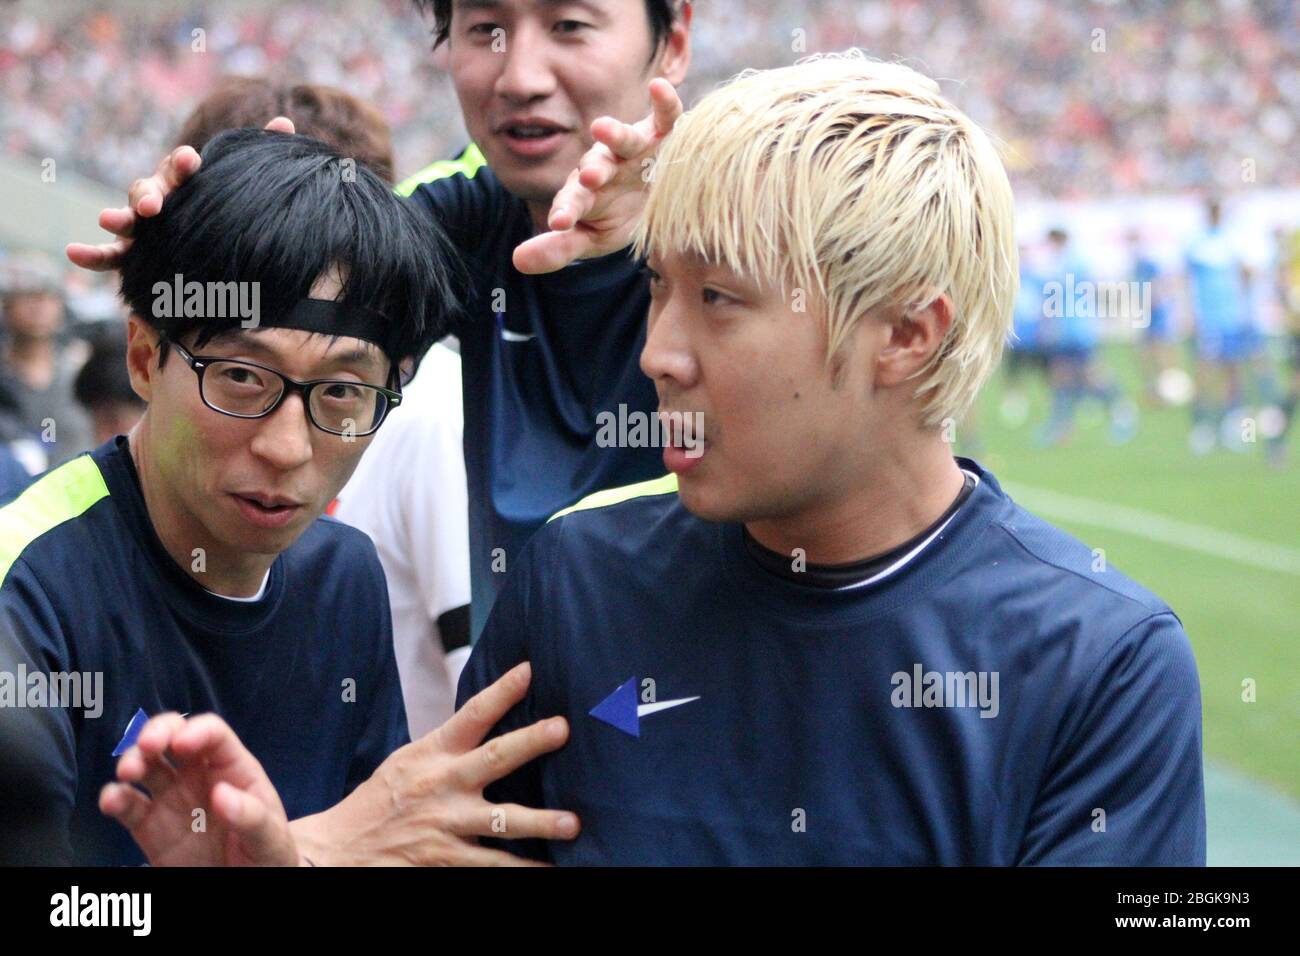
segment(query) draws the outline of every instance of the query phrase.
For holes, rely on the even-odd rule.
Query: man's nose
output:
[[[695,384],[699,372],[680,311],[673,306],[672,298],[659,309],[654,311],[648,321],[646,339],[640,358],[640,366],[644,374],[657,383],[667,380],[679,388],[689,388]]]
[[[251,445],[253,453],[280,470],[291,470],[309,461],[313,456],[312,433],[314,427],[310,421],[301,394],[289,394],[273,413],[258,422],[258,428]]]
[[[546,39],[541,27],[526,23],[504,37],[505,49],[497,55],[503,57],[502,69],[496,83],[495,93],[513,102],[526,102],[547,97],[554,93],[556,85],[555,75],[551,67]]]

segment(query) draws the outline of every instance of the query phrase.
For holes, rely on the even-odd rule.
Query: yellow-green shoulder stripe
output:
[[[486,165],[486,160],[476,144],[471,143],[457,159],[437,161],[404,179],[394,190],[398,196],[408,197],[421,185],[435,180],[460,174],[472,179],[482,167]]]
[[[76,518],[109,493],[101,473],[90,455],[82,455],[53,470],[28,487],[15,499],[0,509],[0,584],[4,581],[11,567],[25,549],[36,539],[65,521]]]
[[[678,483],[676,474],[669,474],[659,478],[614,488],[602,490],[588,495],[575,504],[552,515],[548,522],[577,511],[606,507],[639,497],[667,494],[676,494],[678,490]]]

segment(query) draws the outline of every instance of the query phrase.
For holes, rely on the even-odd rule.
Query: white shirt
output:
[[[454,713],[455,679],[468,653],[458,652],[449,666],[436,622],[440,614],[470,602],[467,490],[462,444],[463,422],[460,356],[445,346],[435,345],[424,358],[415,378],[403,391],[403,403],[389,414],[339,496],[333,516],[367,533],[373,539],[386,576],[393,619],[394,647],[411,737],[415,739],[442,724]]]
[[[238,597],[223,594],[204,588],[210,593],[229,601],[243,603],[254,603],[261,600],[265,596],[269,582],[270,570],[268,569],[258,590],[255,595],[246,597]]]

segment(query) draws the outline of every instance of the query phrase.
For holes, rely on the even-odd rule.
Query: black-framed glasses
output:
[[[297,381],[272,368],[248,361],[192,354],[173,340],[167,339],[197,376],[201,399],[208,408],[231,417],[254,420],[273,413],[290,393],[300,393],[310,421],[316,427],[330,434],[362,438],[377,431],[389,411],[401,403],[401,393],[388,388],[350,380],[328,379]]]

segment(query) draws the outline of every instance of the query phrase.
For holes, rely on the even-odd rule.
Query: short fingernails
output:
[[[557,717],[549,720],[546,730],[547,737],[553,741],[560,741],[564,739],[567,733],[567,722],[562,718]]]
[[[571,814],[565,814],[558,819],[556,825],[556,829],[559,835],[564,836],[573,836],[578,832],[579,826],[579,822],[576,816]]]

